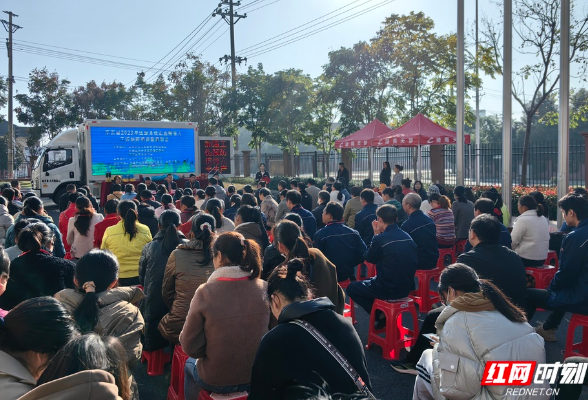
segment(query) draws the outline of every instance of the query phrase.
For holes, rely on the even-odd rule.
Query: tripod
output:
[[[221,170],[217,165],[210,170],[208,174],[208,178],[210,179],[210,177],[215,175],[217,174],[222,178],[230,185],[233,185],[221,171]]]

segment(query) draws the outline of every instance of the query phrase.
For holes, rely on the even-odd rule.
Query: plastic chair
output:
[[[417,290],[411,291],[409,296],[419,307],[419,313],[427,313],[432,309],[432,305],[440,301],[438,291],[430,291],[430,285],[431,279],[438,283],[442,269],[436,268],[431,270],[417,270],[415,274],[418,281],[418,286]],[[442,260],[441,255],[439,260]]]
[[[467,240],[465,239],[459,239],[461,240],[457,240],[454,246],[454,257],[455,259],[461,254],[465,251],[465,246],[467,242]]]
[[[148,375],[153,376],[159,376],[163,374],[164,365],[171,361],[171,353],[164,353],[162,348],[153,352],[143,351],[142,354],[141,362],[147,361],[147,371]]]
[[[370,348],[372,344],[376,344],[383,349],[382,355],[384,359],[391,360],[395,360],[400,358],[400,351],[404,348],[415,345],[419,327],[415,304],[413,300],[409,298],[396,300],[375,300],[370,316],[370,324],[366,349]],[[378,310],[384,313],[386,318],[386,328],[375,330],[375,317]],[[403,326],[402,317],[403,313],[408,313],[412,315],[413,330]],[[384,337],[379,335],[385,333]]]
[[[573,356],[588,357],[588,316],[573,314],[568,327],[565,350],[564,355],[564,359]],[[582,338],[580,342],[574,344],[574,335],[577,327],[582,327]]]
[[[441,270],[445,269],[445,259],[448,255],[450,258],[450,264],[452,264],[456,262],[455,250],[452,246],[451,248],[439,248],[439,258],[437,264],[437,268]]]
[[[558,257],[556,251],[550,250],[548,253],[547,259],[546,259],[544,264],[546,265],[554,265],[558,271],[559,267],[559,262]]]
[[[557,270],[556,266],[547,265],[542,266],[544,267],[527,267],[526,270],[527,273],[535,277],[535,287],[538,289],[547,289],[549,286]]]
[[[355,315],[355,308],[353,300],[350,297],[350,302],[349,304],[345,303],[344,316],[346,318],[351,318],[351,320],[352,324],[356,324],[357,322]],[[347,280],[339,283],[340,286],[345,290],[347,289],[351,282],[350,280]]]
[[[360,281],[368,279],[376,276],[377,272],[375,264],[374,264],[366,262],[362,263],[365,264],[367,268],[367,276],[365,277],[361,277],[361,268],[362,264],[359,264],[357,268],[357,275],[356,277],[357,281]]]
[[[185,378],[184,369],[185,364],[189,356],[185,354],[181,346],[182,345],[177,344],[174,349],[173,357],[172,362],[172,369],[170,383],[168,390],[167,400],[185,400],[184,391],[184,382]]]

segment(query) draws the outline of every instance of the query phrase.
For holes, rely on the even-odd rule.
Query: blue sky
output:
[[[19,92],[26,92],[26,77],[33,68],[47,67],[51,71],[55,70],[74,85],[83,85],[90,80],[128,83],[133,81],[140,67],[150,68],[178,44],[216,8],[218,1],[208,0],[163,2],[154,0],[129,0],[90,2],[67,0],[52,2],[33,0],[4,0],[3,10],[10,10],[20,16],[13,21],[24,28],[14,34],[16,50],[20,44],[133,65],[127,69],[85,63],[18,51],[14,52],[14,74],[17,80],[15,88]],[[327,61],[328,52],[344,46],[348,47],[361,40],[368,40],[375,35],[387,15],[422,11],[435,20],[437,33],[444,34],[456,31],[456,0],[396,0],[332,28],[278,49],[253,57],[253,52],[243,50],[344,6],[349,5],[343,11],[356,8],[306,31],[306,33],[355,13],[381,4],[384,0],[243,0],[241,5],[248,16],[236,25],[236,54],[249,56],[249,64],[263,63],[267,73],[289,68],[299,68],[314,77],[321,73],[321,68]],[[211,28],[210,34],[194,47],[205,59],[214,63],[223,55],[230,54],[228,26],[218,16],[204,26],[197,39]],[[484,79],[484,94],[480,108],[492,113],[501,113],[501,81],[500,76],[498,80]],[[491,1],[480,1],[480,12],[498,20],[500,7]],[[466,0],[466,29],[471,29],[475,19],[474,0]],[[0,74],[7,75],[7,54],[3,50],[0,54]],[[515,58],[515,66],[527,60]],[[28,52],[46,51],[28,48]],[[48,48],[47,45],[72,49]],[[103,54],[79,53],[83,51]],[[17,41],[36,42],[42,45]],[[577,81],[572,87],[581,86]]]

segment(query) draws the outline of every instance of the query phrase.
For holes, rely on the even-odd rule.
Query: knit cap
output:
[[[428,190],[428,195],[430,196],[432,194],[440,194],[439,188],[435,185],[431,185]]]

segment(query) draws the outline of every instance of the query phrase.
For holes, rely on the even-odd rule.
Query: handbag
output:
[[[297,319],[289,322],[295,324],[303,328],[317,340],[333,357],[343,368],[354,382],[360,393],[361,393],[371,400],[377,400],[363,381],[360,376],[346,359],[329,340],[324,337],[314,326],[305,321]]]

